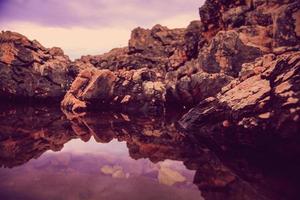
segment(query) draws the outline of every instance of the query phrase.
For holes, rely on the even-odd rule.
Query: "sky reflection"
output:
[[[7,199],[26,199],[150,199],[201,199],[201,195],[198,189],[193,183],[193,177],[196,171],[187,170],[181,161],[177,161],[167,160],[156,163],[152,163],[149,159],[143,159],[135,160],[130,157],[125,142],[120,142],[113,140],[109,143],[104,144],[98,143],[92,138],[89,142],[85,143],[78,139],[74,139],[67,143],[61,151],[57,152],[48,151],[38,158],[31,160],[25,164],[11,169],[0,168],[0,176],[2,180],[0,184],[0,192],[1,196]]]

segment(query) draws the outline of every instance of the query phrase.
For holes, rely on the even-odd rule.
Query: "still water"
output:
[[[89,113],[77,115],[66,113],[51,107],[17,107],[0,107],[0,200],[83,200],[87,199],[124,200],[128,199],[159,200],[195,200],[212,199],[291,199],[295,197],[296,186],[289,178],[267,173],[263,170],[258,170],[246,161],[242,159],[246,164],[236,160],[230,160],[228,165],[209,148],[192,140],[176,129],[175,123],[181,114],[169,113],[165,115],[153,117],[147,116],[131,116],[121,113]]]

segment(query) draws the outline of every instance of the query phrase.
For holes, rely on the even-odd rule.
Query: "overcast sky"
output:
[[[150,28],[156,24],[162,24],[170,28],[181,27],[186,27],[190,21],[199,19],[198,8],[202,5],[204,0],[0,0],[0,26],[1,30],[10,30],[18,32],[25,35],[30,39],[36,39],[46,47],[59,46],[73,59],[88,54],[100,54],[116,47],[126,46],[132,29],[138,26],[148,28]]]

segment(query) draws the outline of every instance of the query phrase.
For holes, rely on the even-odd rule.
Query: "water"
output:
[[[239,160],[235,159],[223,160],[219,158],[218,154],[207,146],[187,137],[176,129],[175,123],[181,114],[169,113],[165,115],[153,117],[147,116],[131,116],[121,113],[90,113],[78,115],[63,112],[52,106],[38,106],[34,107],[26,106],[0,107],[0,199],[11,200],[41,200],[69,200],[102,199],[113,200],[136,199],[151,200],[155,199],[190,200],[213,199],[268,199],[278,199],[292,199],[298,195],[296,186],[290,177],[280,175],[282,171],[259,169],[246,159]]]
[[[3,109],[0,118],[1,138],[0,149],[1,153],[0,162],[1,166],[0,173],[1,180],[0,185],[1,199],[117,199],[201,199],[201,193],[193,181],[195,170],[188,170],[181,159],[177,160],[173,152],[177,147],[169,145],[179,140],[181,136],[175,128],[171,118],[169,122],[161,118],[137,117],[132,119],[128,115],[115,113],[100,113],[88,116],[64,115],[60,110],[42,107],[13,107]],[[153,143],[159,138],[163,138],[163,143]],[[172,129],[173,133],[169,133],[166,129]]]

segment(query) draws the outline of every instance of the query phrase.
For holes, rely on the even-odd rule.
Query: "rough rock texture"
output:
[[[87,67],[94,67],[98,69],[108,69],[112,71],[125,70],[135,70],[146,67],[156,73],[157,80],[162,82],[166,91],[163,103],[168,105],[173,104],[191,106],[210,96],[214,96],[234,78],[238,77],[244,63],[252,62],[265,54],[272,53],[276,55],[292,50],[297,50],[299,46],[299,6],[298,1],[244,1],[238,0],[224,1],[208,0],[199,10],[201,21],[194,21],[185,29],[169,29],[158,24],[151,29],[136,28],[132,32],[128,47],[114,49],[108,53],[98,56],[85,56],[77,60],[72,64],[78,69],[83,69]]]
[[[68,67],[70,61],[68,57],[64,55],[63,51],[59,48],[56,47],[48,49],[39,44],[37,41],[30,41],[24,36],[13,32],[8,31],[0,33],[0,97],[12,97],[25,100],[28,99],[40,99],[51,98],[61,100],[73,79],[71,71]]]
[[[211,133],[218,133],[218,135],[234,130],[242,136],[242,138],[235,138],[237,143],[247,143],[247,145],[256,145],[257,137],[264,135],[272,134],[271,137],[275,136],[283,139],[285,138],[289,139],[297,137],[299,129],[300,101],[299,103],[300,93],[299,89],[300,85],[300,51],[290,52],[277,56],[270,54],[266,55],[252,63],[244,64],[239,78],[234,80],[228,85],[215,97],[208,98],[202,102],[183,117],[179,123],[186,130],[190,131],[195,130],[198,134],[211,137],[215,137]]]
[[[227,1],[215,0],[207,0],[203,6],[199,10],[201,20],[203,24],[203,28],[208,32],[207,36],[212,36],[219,31],[237,28],[242,28],[246,25],[248,30],[258,30],[258,28],[264,27],[269,36],[274,40],[270,47],[287,46],[299,45],[299,0],[293,0],[280,1],[274,0],[269,1],[253,0],[231,0]],[[250,36],[256,32],[249,32]]]
[[[223,155],[230,152],[234,154],[243,149],[247,152],[269,153],[270,155],[259,159],[282,158],[286,159],[285,163],[289,162],[295,164],[300,152],[299,146],[300,114],[300,84],[300,55],[299,18],[300,6],[299,1],[243,1],[235,0],[229,1],[207,0],[204,6],[200,8],[202,32],[199,37],[207,40],[199,50],[199,55],[197,59],[198,67],[207,73],[213,73],[225,74],[232,78],[229,84],[225,86],[217,93],[201,101],[178,121],[178,126],[184,131],[186,135],[194,140],[205,141],[210,148],[214,148]],[[236,196],[228,191],[235,191],[235,187],[228,190],[234,184],[227,182],[218,188],[218,190],[200,185],[205,199],[241,199],[241,196]],[[243,196],[243,199],[254,199],[249,196]],[[213,185],[212,181],[209,186]]]
[[[236,77],[241,69],[242,64],[252,61],[257,57],[261,56],[261,52],[258,48],[245,45],[241,40],[238,33],[232,30],[230,31],[220,31],[212,40],[209,46],[202,49],[199,56],[199,60],[200,64],[204,71],[214,73],[222,72],[231,76]]]
[[[232,143],[254,146],[263,145],[272,139],[280,141],[287,140],[291,142],[296,138],[299,131],[299,53],[299,39],[297,35],[299,24],[299,1],[286,1],[282,2],[276,1],[218,1],[208,0],[200,10],[202,25],[205,31],[201,34],[207,38],[212,37],[210,46],[202,48],[203,52],[199,53],[199,59],[203,69],[217,72],[222,71],[226,74],[236,77],[215,96],[214,95],[202,101],[181,119],[179,123],[186,132],[193,132],[200,136],[209,138],[222,145]],[[245,51],[250,52],[244,56]],[[281,23],[285,21],[285,26]]]
[[[112,71],[104,69],[102,71],[95,68],[90,68],[81,71],[73,83],[70,89],[61,103],[62,108],[66,109],[66,110],[75,112],[84,109],[89,105],[94,108],[107,109],[114,109],[129,112],[161,113],[164,108],[166,90],[164,84],[160,81],[158,79],[154,71],[146,68],[142,68],[137,70],[122,70]]]
[[[184,105],[192,105],[209,96],[214,95],[225,85],[231,81],[234,73],[230,73],[226,74],[224,70],[206,70],[203,64],[197,61],[199,47],[204,45],[205,41],[200,35],[201,25],[200,21],[194,21],[185,29],[171,29],[158,25],[149,30],[140,28],[134,29],[130,38],[128,47],[113,50],[108,53],[98,56],[84,56],[73,63],[75,69],[96,68],[100,70],[107,69],[118,74],[121,69],[122,74],[124,70],[129,74],[135,70],[144,69],[151,70],[150,74],[155,77],[155,81],[159,81],[164,90],[159,100],[161,103],[156,105],[164,105],[174,103]],[[247,49],[245,45],[237,48],[246,52],[245,56],[249,56],[248,60],[254,60],[259,52],[252,52]],[[125,85],[133,85],[136,83],[127,77]],[[147,86],[151,86],[147,77],[140,79]],[[131,95],[131,90],[125,91],[122,96]],[[233,50],[237,39],[234,39],[231,45]],[[141,98],[134,98],[138,106]],[[99,101],[102,101],[100,96]]]
[[[226,85],[240,74],[243,64],[252,62],[266,54],[272,54],[276,56],[288,51],[294,51],[299,49],[300,22],[299,17],[299,1],[295,0],[280,1],[240,0],[223,1],[219,0],[207,0],[199,10],[201,21],[193,21],[184,29],[171,29],[157,24],[151,29],[144,29],[139,27],[133,30],[127,47],[114,49],[102,55],[94,56],[83,56],[71,63],[59,48],[46,49],[35,41],[30,41],[26,38],[16,33],[8,32],[1,33],[0,63],[1,91],[2,96],[11,96],[37,98],[53,97],[58,98],[64,95],[74,77],[78,76],[71,89],[66,95],[62,105],[70,110],[74,110],[78,107],[105,107],[111,97],[120,99],[112,104],[116,107],[124,109],[124,103],[130,96],[131,108],[136,101],[135,110],[142,104],[153,107],[153,103],[148,104],[152,96],[135,97],[136,88],[152,87],[152,83],[148,83],[148,78],[142,79],[137,85],[135,80],[128,78],[126,74],[131,74],[135,70],[148,69],[150,74],[155,74],[155,79],[164,89],[160,96],[155,98],[158,107],[171,104],[183,106],[193,106],[208,97],[216,95]],[[101,70],[109,70],[108,74],[114,74],[118,83],[114,82],[110,89],[118,92],[103,99],[107,91],[98,88],[97,74],[102,74]],[[83,77],[89,83],[87,95],[84,91],[77,93],[78,87],[85,88],[81,71],[93,71],[93,75]],[[76,104],[80,104],[73,109],[71,105]]]

